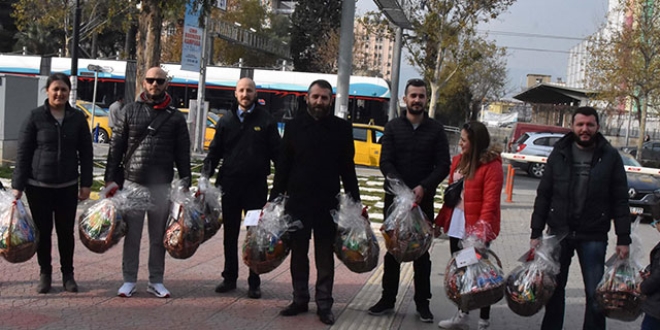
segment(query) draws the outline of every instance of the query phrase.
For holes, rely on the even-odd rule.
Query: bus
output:
[[[305,109],[304,97],[311,82],[318,79],[326,79],[336,91],[337,74],[329,74],[229,67],[209,66],[206,73],[206,89],[205,94],[211,112],[221,115],[235,106],[234,92],[236,83],[241,77],[251,76],[255,82],[258,93],[258,103],[267,109],[278,121],[283,122],[291,118],[299,111]],[[87,69],[90,64],[102,67],[104,71],[98,73],[96,100],[105,108],[120,95],[125,95],[125,99],[134,99],[136,62],[133,61],[78,59],[78,84],[77,95],[80,100],[92,101],[94,88],[94,72]],[[348,120],[357,123],[372,123],[383,126],[387,121],[390,93],[389,83],[381,78],[374,77],[350,76]],[[0,73],[26,75],[46,75],[56,72],[70,74],[71,59],[63,57],[46,57],[14,55],[0,55]],[[197,98],[199,72],[181,70],[180,64],[165,63],[161,65],[171,79],[168,90],[178,108],[189,108],[189,100]]]

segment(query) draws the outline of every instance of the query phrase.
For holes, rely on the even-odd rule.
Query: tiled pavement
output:
[[[437,329],[437,320],[452,316],[456,307],[444,296],[443,273],[449,257],[447,240],[437,239],[431,251],[433,296],[431,308],[436,320],[430,324],[421,323],[417,318],[412,300],[412,264],[407,262],[402,269],[402,282],[395,314],[377,317],[366,314],[367,308],[379,299],[382,264],[371,273],[354,275],[337,260],[334,291],[335,304],[333,310],[338,320],[332,328],[321,324],[315,314],[316,308],[310,303],[310,312],[296,317],[280,317],[277,312],[289,303],[292,291],[287,261],[276,270],[262,277],[263,299],[257,300],[247,299],[247,268],[241,264],[238,288],[235,292],[220,295],[214,292],[215,285],[219,283],[223,260],[222,237],[221,233],[200,247],[194,256],[186,260],[166,259],[165,284],[172,293],[172,299],[160,299],[146,293],[147,269],[147,243],[145,230],[142,244],[138,291],[132,298],[116,298],[116,291],[121,284],[121,245],[113,248],[104,254],[93,254],[77,241],[75,258],[76,278],[81,288],[78,294],[62,292],[60,274],[54,274],[54,291],[43,296],[35,293],[38,274],[36,258],[22,264],[11,264],[0,258],[0,329],[210,329],[291,329]],[[502,204],[502,232],[492,247],[503,261],[505,272],[514,268],[518,257],[526,250],[529,240],[528,224],[534,195],[534,191],[514,191],[514,204]],[[581,329],[584,302],[579,266],[575,261],[569,280],[565,329]],[[520,317],[510,311],[504,300],[494,305],[491,313],[493,330],[514,329],[538,329],[543,312],[528,318]],[[641,318],[634,322],[626,323],[608,320],[609,329],[640,329]],[[649,228],[642,233],[646,252],[657,242],[660,236]],[[53,263],[55,270],[59,261],[56,246],[53,248]],[[312,260],[311,282],[312,296],[315,274]],[[473,313],[471,327],[476,328],[477,313]],[[612,240],[608,250],[614,250]]]

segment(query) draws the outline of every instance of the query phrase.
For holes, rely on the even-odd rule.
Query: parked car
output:
[[[660,141],[648,141],[643,143],[642,147],[641,162],[644,166],[649,167],[660,167]],[[637,148],[638,147],[634,146],[627,147],[621,148],[624,152],[629,154],[636,158],[637,154]]]
[[[567,133],[571,131],[571,129],[566,127],[528,123],[519,122],[514,124],[506,146],[508,152],[515,152],[515,142],[524,134],[529,132],[532,133],[536,132],[539,133],[558,133],[563,134]]]
[[[632,216],[642,215],[646,221],[655,218],[660,218],[660,177],[648,174],[627,172],[628,188],[629,202],[630,212]],[[640,167],[641,165],[633,156],[624,152],[620,151],[624,166],[633,166]]]
[[[90,129],[93,133],[98,124],[99,128],[96,142],[101,143],[109,143],[110,139],[112,135],[112,132],[108,124],[108,110],[101,107],[97,105],[93,106],[91,102],[76,100],[76,109],[80,111],[84,114],[87,119]],[[92,124],[92,107],[94,110],[94,121]]]
[[[353,123],[353,134],[355,149],[355,154],[354,161],[356,165],[360,165],[376,167],[379,166],[381,147],[380,140],[383,135],[384,127],[376,125]]]
[[[513,144],[513,152],[522,155],[533,156],[548,157],[553,149],[556,142],[565,135],[561,133],[536,133],[526,132]],[[545,168],[545,164],[537,162],[513,162],[513,166],[517,167],[527,172],[531,176],[537,178],[542,178]]]
[[[205,134],[204,139],[204,143],[203,145],[204,149],[208,149],[215,135],[217,122],[220,118],[217,114],[209,112],[207,115]],[[179,111],[183,113],[187,120],[189,110],[188,108],[180,108]]]

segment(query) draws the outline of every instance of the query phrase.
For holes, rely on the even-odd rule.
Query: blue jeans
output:
[[[655,318],[647,314],[644,317],[641,327],[641,330],[655,330],[660,329],[660,319]]]
[[[607,241],[579,241],[568,239],[564,239],[561,243],[560,264],[561,268],[560,273],[557,277],[557,287],[553,295],[545,307],[545,313],[542,324],[541,330],[561,330],[563,326],[565,306],[565,289],[567,282],[570,265],[574,252],[577,252],[582,271],[582,275],[585,289],[586,304],[583,327],[583,330],[602,330],[606,329],[606,322],[605,317],[598,309],[594,296],[596,288],[604,273],[604,267]],[[570,325],[570,329],[577,329],[576,325]]]

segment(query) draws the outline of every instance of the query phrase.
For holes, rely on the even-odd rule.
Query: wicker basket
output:
[[[38,244],[38,232],[31,217],[23,209],[23,205],[17,205],[15,204],[11,206],[11,211],[5,214],[9,217],[8,222],[1,232],[0,243],[0,253],[9,263],[20,263],[29,260],[36,252]],[[14,236],[15,230],[20,238],[22,235],[23,242],[14,242],[13,239],[18,237]],[[20,206],[21,211],[17,210]]]
[[[176,220],[170,215],[169,225],[166,230],[163,242],[165,248],[171,257],[178,259],[186,259],[190,257],[194,254],[204,238],[203,220],[201,218],[201,214],[195,210],[180,205],[180,211]],[[188,221],[185,220],[189,217]]]
[[[642,313],[641,305],[643,300],[641,295],[637,292],[621,291],[598,291],[597,289],[595,296],[596,301],[602,312],[606,317],[623,321],[630,322],[636,320]]]
[[[376,237],[371,233],[372,238],[361,240],[351,240],[338,230],[334,246],[335,253],[348,269],[356,273],[363,273],[371,271],[377,266],[380,249]]]
[[[490,284],[481,288],[474,288],[468,293],[461,294],[457,282],[460,276],[464,276],[468,266],[467,267],[457,268],[453,256],[447,266],[445,273],[445,290],[447,297],[457,305],[464,312],[490,306],[496,303],[502,299],[504,295],[505,282],[502,276],[498,274],[498,278],[494,277]],[[502,264],[498,256],[489,249],[488,255],[494,257],[501,271]],[[483,258],[479,263],[487,262],[492,269],[493,265],[489,259]]]
[[[261,227],[249,227],[243,247],[243,261],[251,270],[257,274],[265,274],[277,268],[286,258],[290,252],[290,248],[285,237],[276,237],[267,233]],[[263,231],[258,233],[255,231]]]
[[[37,247],[36,242],[32,242],[28,243],[24,243],[19,245],[12,246],[6,249],[0,251],[0,255],[2,255],[8,262],[13,263],[20,263],[24,262],[28,260],[36,253]]]
[[[433,240],[433,235],[428,233],[427,234],[405,235],[405,238],[400,236],[397,231],[393,231],[382,231],[386,247],[389,253],[393,255],[397,261],[401,263],[414,261],[427,252],[431,245]]]
[[[527,263],[514,269],[507,277],[506,296],[507,304],[512,311],[521,316],[532,316],[542,309],[553,294],[556,287],[555,277],[539,270],[530,270]]]
[[[123,220],[121,214],[111,200],[105,199],[100,201],[83,212],[79,218],[79,222],[78,226],[80,239],[84,246],[94,253],[103,253],[119,242],[126,232],[126,224]],[[91,217],[107,217],[105,224],[99,224],[98,227],[90,226]]]

